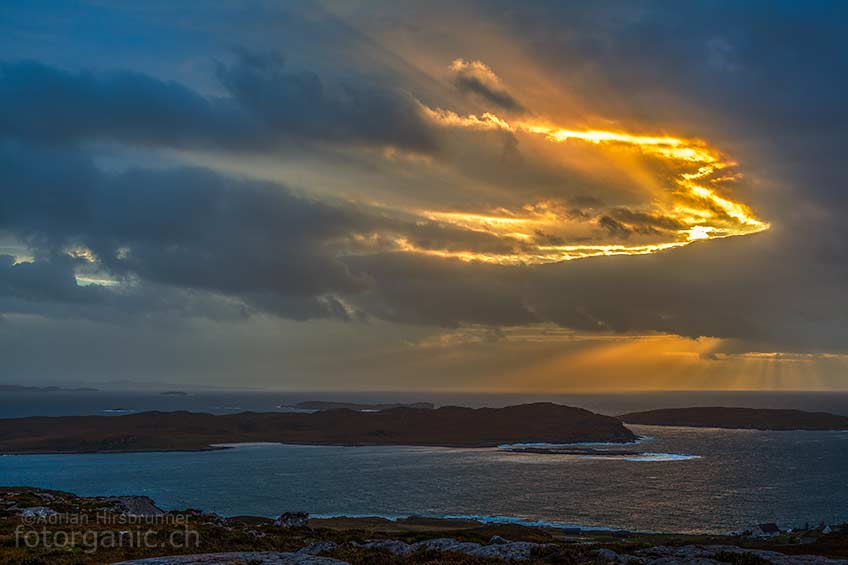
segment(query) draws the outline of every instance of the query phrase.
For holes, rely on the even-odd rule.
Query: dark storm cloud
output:
[[[239,49],[236,62],[231,65],[219,65],[217,73],[222,83],[238,102],[267,127],[292,136],[353,143],[367,143],[389,145],[419,150],[433,149],[433,133],[423,119],[418,104],[410,94],[381,85],[356,84],[349,81],[334,83],[324,81],[312,71],[291,72],[286,69],[282,58],[275,54],[257,54]]]
[[[135,324],[147,322],[166,323],[178,323],[187,318],[204,318],[221,321],[243,320],[251,311],[242,304],[207,293],[200,293],[190,290],[146,283],[135,284],[127,288],[111,287],[98,284],[80,285],[75,277],[82,260],[63,254],[51,257],[17,262],[10,256],[0,256],[0,311],[9,314],[33,314],[55,319],[85,320],[115,324]]]
[[[345,259],[352,270],[366,274],[375,282],[372,288],[353,298],[355,304],[376,317],[387,320],[406,323],[449,326],[456,326],[463,323],[510,325],[530,323],[539,320],[523,301],[520,275],[524,268],[485,265],[402,254],[383,254]]]
[[[228,144],[244,136],[247,116],[224,100],[210,100],[177,83],[161,81],[143,74],[125,70],[99,73],[83,71],[77,73],[61,70],[33,61],[0,63],[0,134],[29,140],[53,143],[72,143],[85,140],[109,139],[130,143],[181,147],[194,145],[209,146]]]
[[[99,140],[158,147],[267,151],[286,143],[321,142],[397,146],[418,151],[433,151],[436,139],[403,84],[352,78],[369,70],[353,68],[341,80],[302,63],[294,68],[270,53],[239,52],[215,71],[224,96],[205,96],[185,86],[132,71],[71,72],[33,62],[0,65],[0,136],[24,141],[0,145],[0,228],[27,243],[37,257],[31,262],[0,261],[0,311],[72,317],[144,316],[147,311],[237,317],[257,310],[293,318],[369,316],[413,324],[521,324],[546,321],[585,331],[632,332],[658,331],[690,336],[728,337],[760,347],[845,351],[848,322],[844,291],[847,286],[844,159],[846,68],[844,3],[748,2],[716,6],[714,2],[479,3],[482,27],[513,30],[506,39],[577,97],[591,102],[594,113],[700,136],[726,144],[767,181],[760,199],[774,230],[755,236],[712,241],[652,256],[600,258],[534,267],[484,265],[404,253],[343,256],[351,233],[405,238],[419,248],[502,250],[509,244],[487,235],[299,197],[281,186],[240,180],[200,169],[140,170],[106,174],[93,165],[86,149],[70,150],[55,147]],[[567,184],[604,198],[616,187],[590,184],[576,172],[530,167],[533,155],[518,153],[501,132],[487,134],[500,159],[494,163],[478,132],[464,132],[442,147],[440,157],[469,179],[507,187],[514,193]],[[515,112],[524,108],[509,89],[479,70],[455,72],[453,85],[484,103]],[[64,254],[74,244],[91,248],[101,269],[122,281],[141,281],[135,289],[79,286],[73,274],[80,262]],[[672,219],[621,208],[607,211],[601,222],[623,237],[633,231],[678,230]],[[601,215],[591,201],[574,214]],[[478,193],[458,194],[454,198],[478,199]]]
[[[844,326],[848,316],[841,298],[843,285],[848,284],[848,268],[841,266],[823,272],[797,272],[793,262],[780,264],[783,258],[810,251],[803,245],[786,241],[781,249],[775,250],[765,233],[745,238],[732,238],[696,244],[674,252],[643,256],[601,257],[540,266],[495,266],[392,255],[353,258],[346,260],[354,271],[368,274],[377,282],[373,288],[352,299],[354,304],[381,317],[395,321],[453,326],[468,323],[503,325],[548,322],[587,332],[635,333],[664,332],[695,338],[705,336],[735,339],[735,350],[742,350],[835,351],[846,352]]]
[[[60,257],[50,261],[38,261],[15,263],[15,258],[8,255],[0,255],[0,297],[9,297],[34,302],[62,302],[80,304],[89,304],[101,301],[101,288],[96,286],[82,287],[77,285],[72,257],[66,256]]]
[[[626,208],[614,208],[609,210],[608,214],[602,215],[597,222],[608,234],[616,238],[627,239],[633,234],[657,234],[663,232],[675,234],[680,230],[687,229],[686,225],[675,218],[657,213],[650,213],[633,210]],[[724,217],[732,221],[723,209],[713,206],[715,217]]]
[[[609,216],[604,215],[600,218],[598,222],[601,227],[614,237],[626,239],[631,235],[632,231],[630,228]]]
[[[527,111],[525,107],[503,86],[495,73],[486,65],[478,61],[467,62],[457,59],[451,66],[451,80],[455,87],[463,93],[474,95],[489,103],[493,104],[499,108],[512,112],[523,113]]]
[[[0,63],[0,135],[53,143],[71,143],[88,140],[111,140],[133,144],[188,148],[223,148],[237,150],[267,151],[284,142],[324,142],[394,146],[419,151],[428,151],[434,148],[434,136],[412,95],[388,86],[369,84],[365,82],[324,80],[312,71],[287,71],[281,57],[271,54],[261,55],[239,50],[231,64],[218,64],[217,74],[229,97],[205,97],[179,83],[162,81],[133,71],[90,72],[69,72],[31,61]]]
[[[142,170],[108,173],[99,170],[81,151],[40,148],[13,142],[0,143],[0,171],[3,177],[4,200],[0,213],[0,232],[11,234],[27,244],[41,260],[13,265],[7,258],[0,291],[19,300],[65,303],[109,303],[111,307],[136,306],[124,296],[115,303],[116,290],[97,286],[79,287],[74,276],[74,267],[98,268],[121,280],[138,278],[145,284],[215,293],[239,299],[251,310],[297,319],[321,317],[347,318],[362,315],[348,310],[338,297],[358,294],[375,284],[369,274],[352,272],[339,256],[350,252],[350,238],[357,234],[382,237],[386,245],[399,236],[419,247],[441,249],[473,247],[501,252],[512,249],[494,236],[461,230],[416,218],[390,217],[378,210],[341,203],[332,204],[297,196],[279,184],[243,180],[197,168]],[[65,250],[79,247],[92,251],[95,265],[70,258]]]
[[[516,42],[531,51],[534,60],[544,65],[547,73],[596,105],[595,111],[615,115],[625,107],[629,114],[645,123],[679,127],[712,140],[722,140],[767,163],[781,178],[804,184],[805,195],[843,201],[847,192],[841,189],[838,142],[848,127],[848,112],[842,94],[848,87],[848,59],[845,55],[844,33],[848,15],[848,4],[841,2],[756,1],[729,3],[716,10],[716,3],[708,0],[681,3],[668,1],[569,3],[541,0],[518,5],[505,1],[475,3],[483,16],[507,27]]]
[[[612,218],[629,226],[635,231],[643,233],[651,233],[658,230],[662,230],[675,231],[685,229],[687,226],[676,218],[658,213],[652,213],[637,211],[625,208],[613,208],[609,213]]]
[[[360,229],[371,229],[363,215],[295,196],[279,185],[243,181],[199,169],[135,170],[114,174],[103,173],[78,152],[36,150],[8,142],[0,147],[0,170],[3,174],[4,201],[0,217],[0,229],[21,239],[43,257],[62,257],[66,247],[82,246],[92,251],[101,267],[116,277],[134,276],[151,283],[237,296],[296,318],[304,318],[339,313],[336,305],[320,297],[325,293],[348,292],[361,288],[364,282],[333,257],[332,239]],[[52,291],[56,299],[92,294],[96,291],[77,287],[67,268],[54,272],[56,288],[39,288],[41,277],[20,278],[29,270],[42,270],[56,263],[26,263],[14,267],[19,283],[10,287],[20,289],[29,281],[38,292]]]

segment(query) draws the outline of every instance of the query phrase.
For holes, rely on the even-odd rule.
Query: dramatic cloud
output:
[[[480,61],[472,61],[468,62],[461,59],[455,59],[450,66],[451,77],[454,84],[460,91],[478,96],[487,102],[507,111],[518,113],[523,113],[527,111],[522,105],[505,87],[497,75],[487,65]]]
[[[345,373],[347,359],[398,365],[413,357],[428,366],[422,350],[481,351],[545,327],[547,356],[560,342],[577,351],[576,334],[644,347],[652,335],[693,354],[696,363],[719,365],[730,355],[842,355],[848,338],[843,292],[848,283],[844,164],[846,60],[843,44],[844,5],[734,4],[717,13],[712,3],[696,1],[671,9],[662,2],[569,4],[540,1],[519,4],[495,1],[417,7],[387,1],[362,10],[346,4],[237,9],[222,4],[206,12],[154,2],[148,7],[101,7],[105,28],[148,30],[139,45],[109,31],[82,36],[23,8],[12,10],[0,38],[7,61],[0,63],[0,318],[8,336],[16,326],[57,343],[77,325],[90,335],[119,340],[97,324],[120,324],[114,335],[143,335],[147,346],[157,341],[148,325],[167,324],[173,343],[220,344],[235,335],[245,357],[265,359],[254,374],[271,375],[273,339],[265,336],[261,353],[248,345],[279,326],[282,339],[341,351],[354,333],[364,336],[331,366],[297,365],[305,371]],[[502,371],[503,357],[469,360],[479,375]],[[419,347],[381,349],[402,334]],[[529,365],[540,350],[527,346],[520,361]],[[456,353],[451,375],[462,375],[463,353]],[[180,334],[180,323],[200,328],[197,335]]]
[[[205,97],[180,84],[163,81],[131,71],[91,72],[67,72],[35,62],[0,62],[0,105],[4,110],[0,123],[0,133],[41,142],[62,143],[81,141],[111,140],[134,144],[186,148],[219,148],[240,150],[269,151],[284,142],[319,142],[356,143],[399,147],[419,151],[432,150],[435,139],[416,102],[408,93],[388,87],[349,81],[324,81],[316,73],[287,71],[281,57],[272,54],[260,55],[239,49],[232,64],[218,64],[217,74],[229,97]]]

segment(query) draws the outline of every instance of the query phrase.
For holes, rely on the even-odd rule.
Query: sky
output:
[[[528,1],[148,2],[30,0],[0,7],[0,384],[75,384],[135,388],[174,386],[326,390],[436,390],[562,392],[665,390],[848,390],[848,243],[845,159],[848,4],[822,1]]]

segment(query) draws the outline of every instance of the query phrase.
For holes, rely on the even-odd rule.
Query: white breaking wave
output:
[[[655,453],[647,452],[634,455],[617,455],[612,452],[608,454],[588,455],[578,457],[585,459],[613,460],[658,462],[667,461],[678,461],[700,459],[702,456],[696,455],[665,453]]]
[[[628,442],[584,442],[562,443],[530,442],[507,444],[503,444],[497,445],[498,449],[544,448],[558,448],[581,447],[607,446],[614,447],[637,445],[646,442],[655,440],[654,436],[639,436],[636,440]]]

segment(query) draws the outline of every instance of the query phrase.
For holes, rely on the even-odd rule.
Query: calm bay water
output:
[[[461,449],[406,447],[333,447],[274,445],[251,445],[211,452],[12,456],[0,457],[0,485],[34,485],[89,495],[143,494],[151,497],[168,510],[194,507],[229,515],[247,514],[273,516],[285,511],[304,510],[317,515],[378,515],[485,516],[519,520],[658,531],[727,531],[746,528],[757,522],[775,521],[782,525],[848,521],[848,432],[760,432],[631,426],[637,433],[652,437],[636,446],[635,450],[666,455],[634,458],[593,459],[560,455],[524,455],[496,449]]]

